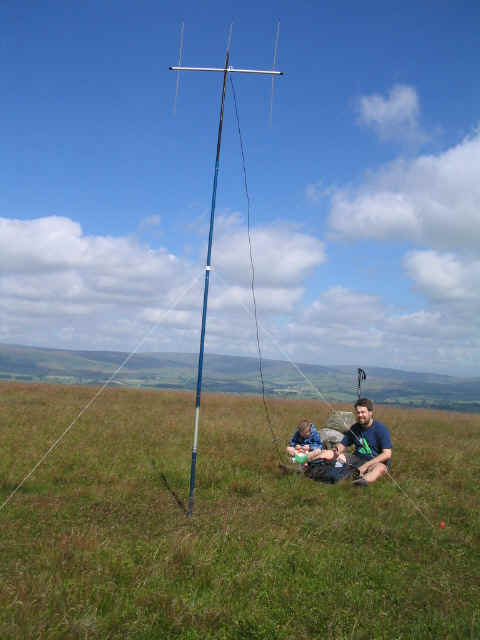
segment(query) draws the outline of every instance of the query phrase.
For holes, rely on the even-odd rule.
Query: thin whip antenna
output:
[[[273,66],[273,70],[277,69],[276,68],[276,62],[277,58],[278,46],[280,27],[280,20],[277,24],[277,29],[275,43],[274,47]],[[272,124],[273,109],[274,87],[274,76],[272,75],[271,91],[270,110],[270,124]]]
[[[229,32],[229,34],[227,44],[227,50],[229,53],[230,49],[232,36],[233,22],[233,20],[230,25]]]
[[[184,22],[182,21],[181,25],[180,42],[179,51],[178,66],[181,66],[182,62],[183,49],[184,29]],[[176,108],[179,90],[180,74],[179,70],[177,72],[176,87],[176,91],[175,95],[173,113],[175,117],[176,114]]]

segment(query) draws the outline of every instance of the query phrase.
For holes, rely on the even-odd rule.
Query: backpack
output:
[[[317,481],[329,484],[334,484],[348,477],[353,473],[355,469],[352,465],[346,464],[340,466],[336,466],[336,461],[331,461],[321,460],[309,464],[305,471],[305,476]]]

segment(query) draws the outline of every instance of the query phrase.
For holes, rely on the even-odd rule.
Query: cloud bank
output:
[[[333,193],[330,220],[331,228],[341,236],[382,239],[403,239],[443,250],[454,245],[464,248],[477,249],[480,237],[479,213],[480,207],[480,183],[478,179],[480,163],[480,132],[476,132],[454,147],[437,155],[423,155],[411,161],[397,160],[376,173],[369,175],[363,184],[355,189],[338,189]]]
[[[478,315],[480,296],[480,258],[478,252],[480,240],[480,134],[478,129],[454,146],[436,154],[420,154],[411,159],[399,158],[376,171],[370,171],[359,185],[332,189],[329,222],[331,237],[338,241],[381,243],[386,246],[403,244],[408,247],[403,256],[403,269],[412,286],[424,299],[424,308],[408,315],[381,313],[372,322],[387,352],[391,345],[401,345],[402,359],[415,365],[416,359],[431,363],[433,369],[452,367],[474,371],[479,352],[480,337]],[[362,101],[362,116],[365,124],[369,124],[385,137],[400,125],[415,128],[418,117],[418,102],[411,92],[395,87],[386,99],[376,96]]]
[[[194,264],[164,248],[154,250],[127,237],[86,236],[77,222],[63,217],[53,216],[30,220],[0,219],[0,289],[3,303],[0,315],[0,341],[53,347],[127,350],[149,333],[148,349],[194,351],[198,348],[204,272],[203,265]],[[258,307],[266,317],[291,310],[304,293],[304,281],[315,268],[326,260],[324,245],[318,239],[285,227],[275,227],[257,229],[252,237],[256,271],[255,290]],[[209,341],[221,351],[229,353],[233,344],[240,351],[242,336],[253,328],[248,312],[251,305],[251,274],[247,233],[241,221],[220,220],[215,245],[215,256],[209,302]],[[154,332],[150,332],[151,325],[159,325]]]
[[[476,132],[452,148],[437,155],[423,155],[409,162],[399,160],[371,176],[357,189],[339,189],[333,194],[329,225],[337,237],[371,239],[387,242],[401,240],[417,246],[405,255],[404,263],[407,275],[432,304],[460,302],[472,303],[478,299],[479,271],[478,248],[480,241],[480,132]]]
[[[0,341],[75,349],[109,349],[130,350],[143,340],[142,350],[198,351],[204,269],[162,249],[154,250],[129,238],[84,235],[79,224],[66,218],[50,217],[27,221],[1,219],[0,250],[2,309],[0,316]],[[337,286],[328,288],[307,305],[304,299],[307,278],[326,261],[325,245],[316,238],[290,229],[277,227],[256,230],[253,239],[257,277],[256,292],[264,356],[325,364],[372,364],[423,369],[450,368],[453,356],[472,368],[479,345],[472,349],[472,332],[458,329],[458,319],[449,314],[447,302],[461,303],[468,299],[478,304],[479,261],[472,266],[453,254],[411,250],[404,259],[407,272],[438,304],[445,303],[445,308],[401,314],[384,304],[378,295]],[[256,356],[255,326],[253,320],[248,244],[245,227],[239,222],[233,226],[225,223],[216,241],[216,267],[212,273],[206,347],[212,352]]]

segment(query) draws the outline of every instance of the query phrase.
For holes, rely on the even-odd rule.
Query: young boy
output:
[[[286,450],[289,457],[293,457],[296,451],[311,452],[318,449],[320,450],[324,447],[318,432],[310,421],[304,419],[300,421],[295,432],[290,440]]]
[[[323,444],[318,432],[312,423],[307,420],[301,420],[286,449],[287,453],[291,458],[295,456],[295,452],[301,451],[308,454],[307,462],[323,459],[328,460],[334,459],[335,453],[329,450],[323,450]],[[341,461],[344,456],[340,456],[339,458]]]

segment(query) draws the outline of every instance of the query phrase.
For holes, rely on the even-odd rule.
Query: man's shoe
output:
[[[359,479],[360,477],[361,479],[361,475],[358,469],[359,468],[354,468],[353,472],[352,473],[352,478],[354,481]]]

